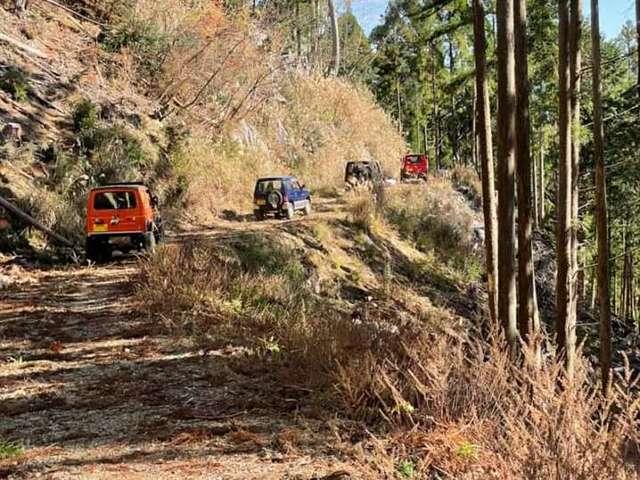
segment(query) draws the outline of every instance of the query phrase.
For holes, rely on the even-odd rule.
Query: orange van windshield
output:
[[[94,210],[120,210],[136,208],[137,205],[135,193],[132,191],[114,191],[112,192],[99,192],[95,194],[94,201]]]

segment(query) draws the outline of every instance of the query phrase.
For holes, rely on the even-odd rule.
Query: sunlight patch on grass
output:
[[[24,446],[17,442],[12,442],[0,440],[0,460],[4,460],[18,457],[24,454]]]

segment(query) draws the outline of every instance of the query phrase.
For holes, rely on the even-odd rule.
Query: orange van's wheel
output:
[[[155,228],[154,234],[156,245],[164,242],[165,240],[165,232],[164,227],[162,224],[158,224],[156,230]]]
[[[145,234],[144,241],[144,247],[145,251],[149,253],[153,253],[155,251],[156,247],[156,240],[155,236],[153,232],[149,232]]]
[[[86,255],[87,259],[93,262],[98,263],[106,261],[111,257],[111,250],[108,244],[90,237],[86,241]]]

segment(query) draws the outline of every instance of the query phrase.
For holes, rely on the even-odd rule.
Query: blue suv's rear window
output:
[[[282,188],[282,180],[265,180],[263,181],[259,181],[256,186],[256,193],[262,194],[263,193],[267,193],[268,191],[275,190],[280,191]]]

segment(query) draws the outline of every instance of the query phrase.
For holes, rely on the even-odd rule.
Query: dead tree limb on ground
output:
[[[23,51],[35,56],[42,58],[48,58],[46,54],[26,44],[4,34],[0,32],[0,42],[4,42]]]
[[[52,239],[65,246],[72,248],[75,246],[74,243],[58,234],[54,232],[20,209],[13,204],[2,197],[0,197],[0,206],[7,210],[21,220],[40,231]]]

